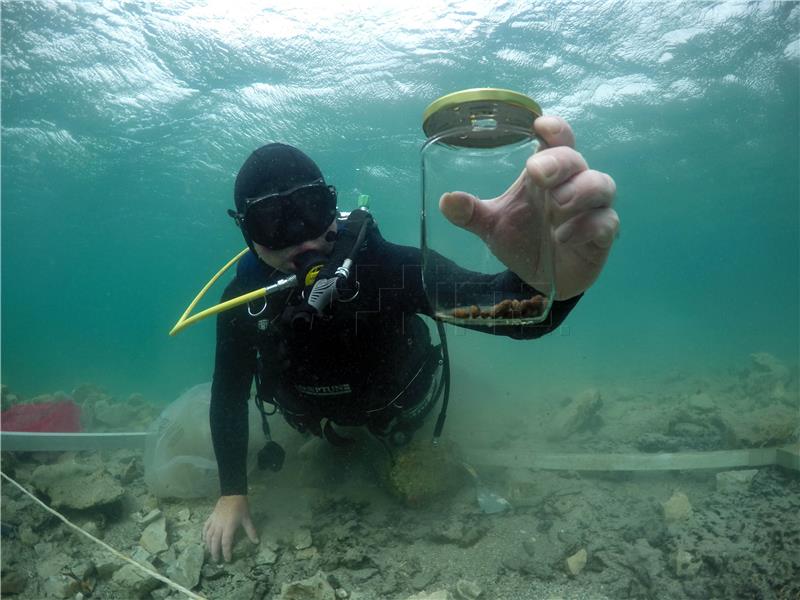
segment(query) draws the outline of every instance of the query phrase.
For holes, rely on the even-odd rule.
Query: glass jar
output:
[[[547,319],[555,295],[551,225],[547,202],[536,208],[537,217],[525,223],[525,239],[533,241],[522,258],[534,262],[530,271],[536,273],[536,281],[524,281],[508,271],[479,236],[454,225],[442,214],[439,203],[444,193],[456,191],[468,192],[484,203],[502,195],[522,175],[527,159],[538,149],[539,141],[534,132],[533,121],[542,114],[538,104],[523,94],[504,89],[480,88],[451,93],[433,102],[424,112],[423,127],[427,140],[421,150],[422,204],[422,251],[424,288],[438,320],[479,328],[501,325],[534,326]]]

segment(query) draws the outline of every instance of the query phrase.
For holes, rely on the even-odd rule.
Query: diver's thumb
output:
[[[439,203],[440,212],[453,224],[482,237],[488,228],[487,209],[483,202],[473,195],[465,192],[456,191],[444,193],[441,197]]]

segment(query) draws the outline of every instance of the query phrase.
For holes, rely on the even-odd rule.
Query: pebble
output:
[[[97,567],[94,562],[89,560],[85,560],[77,563],[73,570],[74,574],[84,581],[89,579],[95,576],[97,572]]]
[[[488,529],[486,526],[480,526],[468,524],[458,519],[453,519],[448,522],[440,525],[434,530],[432,537],[434,541],[439,542],[456,544],[462,547],[469,547],[475,544],[484,536]]]
[[[536,538],[531,536],[530,538],[523,540],[522,544],[523,548],[528,555],[533,558],[535,554],[536,544]]]
[[[133,597],[148,594],[160,585],[159,581],[146,574],[138,568],[130,564],[126,564],[113,574],[112,580],[120,590],[123,590]],[[146,564],[147,568],[154,569],[153,564]]]
[[[446,590],[440,590],[432,593],[421,592],[412,596],[410,596],[405,600],[451,600],[452,598],[451,594]]]
[[[34,545],[34,550],[36,554],[40,557],[49,557],[52,553],[53,549],[53,545],[49,543],[45,542],[40,542]]]
[[[712,398],[706,392],[699,392],[691,397],[688,402],[689,408],[700,413],[710,413],[716,410],[716,404]]]
[[[295,558],[298,560],[308,560],[318,557],[319,553],[316,547],[312,546],[295,551]]]
[[[583,430],[591,425],[603,404],[599,391],[595,389],[589,389],[584,391],[575,398],[565,407],[558,411],[548,428],[548,440],[559,440],[564,439],[577,432]]]
[[[163,515],[159,509],[152,509],[148,514],[141,518],[140,522],[144,527],[155,521],[159,519]]]
[[[146,495],[142,500],[142,511],[152,510],[156,510],[158,506],[158,499],[154,496],[150,495]]]
[[[123,485],[127,485],[135,481],[141,474],[141,470],[136,460],[132,460],[123,466],[119,475],[119,480]]]
[[[130,556],[134,561],[143,564],[149,562],[153,554],[149,552],[144,548],[140,546],[141,547],[135,547],[131,553]]]
[[[237,582],[230,592],[225,596],[225,600],[252,600],[255,596],[257,586],[257,582],[246,579]],[[300,595],[297,595],[296,598],[304,598]]]
[[[224,569],[221,565],[210,563],[206,563],[202,568],[201,573],[204,580],[212,581],[220,578],[226,574]]]
[[[103,532],[98,524],[94,520],[90,520],[83,523],[80,527],[87,533],[95,537],[100,538]]]
[[[476,582],[468,580],[459,580],[456,585],[456,594],[459,600],[475,600],[481,596],[483,592],[481,588]]]
[[[686,494],[679,492],[675,492],[670,499],[662,504],[664,512],[664,518],[669,524],[686,520],[692,515],[692,507]]]
[[[436,577],[436,572],[432,571],[422,571],[413,576],[410,582],[411,587],[416,590],[422,590],[426,588],[429,584],[433,582]]]
[[[585,567],[587,560],[587,551],[583,548],[574,554],[566,559],[567,566],[569,573],[573,576],[579,575]]]
[[[141,546],[151,554],[155,555],[168,549],[167,539],[166,522],[165,518],[159,518],[148,525],[142,534],[140,541]]]
[[[692,576],[698,572],[701,566],[699,562],[695,562],[693,556],[688,552],[682,549],[675,551],[674,560],[675,571],[678,577]]]
[[[47,597],[62,598],[72,597],[77,591],[77,582],[64,576],[59,575],[46,578],[41,584],[41,589]]]
[[[19,594],[25,589],[28,580],[26,576],[20,572],[4,570],[2,578],[0,581],[0,594],[7,595]]]
[[[311,600],[321,600],[336,597],[336,592],[331,586],[322,572],[318,571],[315,575],[307,579],[283,584],[281,590],[278,600],[297,600],[301,598]]]
[[[748,470],[740,470],[720,472],[716,474],[716,487],[717,491],[728,493],[746,492],[750,487],[755,476],[759,472],[755,468]]]
[[[106,562],[102,562],[96,565],[96,574],[98,579],[105,580],[110,579],[116,571],[120,569],[122,565],[118,560],[114,559]]]
[[[294,533],[293,542],[294,548],[297,550],[303,550],[311,547],[313,542],[310,530],[306,529],[300,529]]]
[[[361,583],[371,578],[379,573],[378,569],[374,568],[363,568],[363,569],[350,570],[350,575],[353,581]]]
[[[256,560],[257,564],[267,564],[271,565],[277,563],[277,554],[272,548],[262,545],[259,550]]]
[[[19,538],[22,543],[29,546],[33,546],[40,541],[40,536],[34,533],[31,527],[26,524],[19,527]]]

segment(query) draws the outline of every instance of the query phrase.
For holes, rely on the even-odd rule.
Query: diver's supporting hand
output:
[[[540,240],[533,237],[540,229],[545,206],[550,203],[557,299],[567,299],[584,291],[594,282],[604,266],[619,227],[619,218],[612,206],[617,186],[608,174],[590,169],[580,154],[574,150],[575,140],[572,130],[562,118],[544,115],[535,121],[534,128],[545,144],[528,161],[520,176],[503,195],[483,202],[465,192],[452,192],[442,195],[439,208],[451,222],[481,237],[495,256],[525,281],[534,286],[548,279],[540,257]]]
[[[255,544],[259,543],[256,531],[251,519],[247,496],[242,495],[220,496],[212,513],[204,524],[202,538],[210,552],[213,560],[218,563],[221,549],[225,562],[231,561],[234,536],[239,526],[243,527],[250,540]]]

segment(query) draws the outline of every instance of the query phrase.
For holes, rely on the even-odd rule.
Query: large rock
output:
[[[741,447],[754,448],[784,445],[797,439],[800,423],[798,419],[797,409],[791,409],[787,407],[778,405],[774,405],[748,412],[731,412],[725,416],[724,423],[727,429],[727,440],[730,447]]]
[[[696,413],[703,414],[709,414],[714,413],[717,409],[717,403],[715,399],[710,396],[707,392],[699,392],[688,398],[687,405],[688,409]]]
[[[79,583],[72,579],[63,575],[55,575],[42,580],[41,587],[46,597],[51,598],[69,598],[74,596],[79,590]]]
[[[672,558],[673,563],[676,575],[681,578],[687,577],[691,577],[697,574],[701,567],[701,563],[695,560],[692,554],[681,548],[679,548],[675,553]]]
[[[0,577],[0,593],[4,596],[22,593],[26,588],[28,581],[28,575],[19,570],[13,569],[6,569],[4,568],[2,572],[2,577]]]
[[[8,386],[2,384],[1,402],[0,407],[3,411],[20,402],[18,396],[10,392]]]
[[[456,583],[456,596],[461,600],[476,600],[483,595],[483,591],[479,584],[473,581],[461,579]]]
[[[470,521],[453,516],[447,521],[438,524],[433,530],[431,534],[431,539],[436,542],[443,543],[454,544],[464,548],[472,546],[480,540],[487,532],[489,528],[487,524],[480,522]]]
[[[550,431],[547,438],[554,441],[565,439],[574,433],[588,429],[599,423],[599,411],[602,406],[602,399],[598,390],[588,389],[581,393],[557,413],[551,424]]]
[[[751,364],[751,372],[769,373],[774,378],[780,380],[784,380],[788,378],[789,374],[789,369],[778,359],[772,354],[764,352],[750,354]]]
[[[311,547],[313,543],[311,531],[307,529],[303,528],[298,530],[294,532],[293,539],[293,545],[296,550],[302,550]]]
[[[720,472],[716,474],[716,487],[718,491],[729,493],[739,493],[746,492],[750,487],[755,476],[759,471],[755,469],[740,470]]]
[[[63,507],[81,510],[104,506],[118,501],[124,496],[124,490],[113,477],[103,470],[98,470],[86,465],[73,462],[65,462],[51,465],[41,465],[34,470],[31,481],[35,488],[49,496],[54,507],[59,508]]]
[[[452,600],[452,595],[446,590],[440,590],[435,592],[429,593],[425,592],[421,592],[412,596],[410,596],[405,600]]]
[[[101,388],[95,384],[88,383],[84,384],[81,384],[72,391],[72,396],[75,402],[80,404],[93,403],[101,399],[109,400],[110,396]]]
[[[132,424],[136,422],[138,418],[138,409],[126,403],[118,402],[110,402],[104,399],[101,399],[94,403],[94,418],[96,422],[103,426],[114,429],[123,429],[130,428]]]
[[[466,478],[459,450],[453,443],[445,443],[433,448],[430,443],[415,441],[396,453],[394,462],[388,469],[389,488],[405,503],[412,506],[421,506],[438,497],[455,494],[465,482]]]
[[[700,393],[691,396],[685,404],[677,407],[668,418],[666,432],[667,438],[671,444],[677,447],[671,451],[679,449],[712,450],[718,450],[726,447],[726,426],[721,418],[718,405],[708,393]],[[647,441],[655,441],[652,437]]]
[[[787,386],[790,376],[790,371],[781,361],[771,354],[764,352],[750,354],[751,364],[746,376],[745,387],[747,393],[751,400],[757,403],[766,403],[770,401],[785,401],[788,397]]]
[[[278,559],[278,553],[279,547],[277,543],[265,537],[261,537],[258,553],[255,560],[256,564],[275,564]]]
[[[203,547],[199,544],[189,544],[179,555],[174,566],[168,572],[171,578],[178,583],[188,589],[193,589],[199,582],[204,560],[204,552]]]
[[[155,555],[168,549],[166,525],[166,520],[162,517],[149,524],[143,532],[140,540],[140,544],[150,555]]]
[[[114,573],[112,580],[114,585],[126,594],[124,598],[142,598],[147,596],[152,591],[163,584],[160,581],[148,575],[133,565],[127,564]],[[152,565],[148,564],[148,568],[155,571]]]
[[[278,600],[336,600],[336,596],[334,588],[329,584],[324,574],[319,570],[315,575],[307,579],[293,582],[287,584],[283,584]]]

